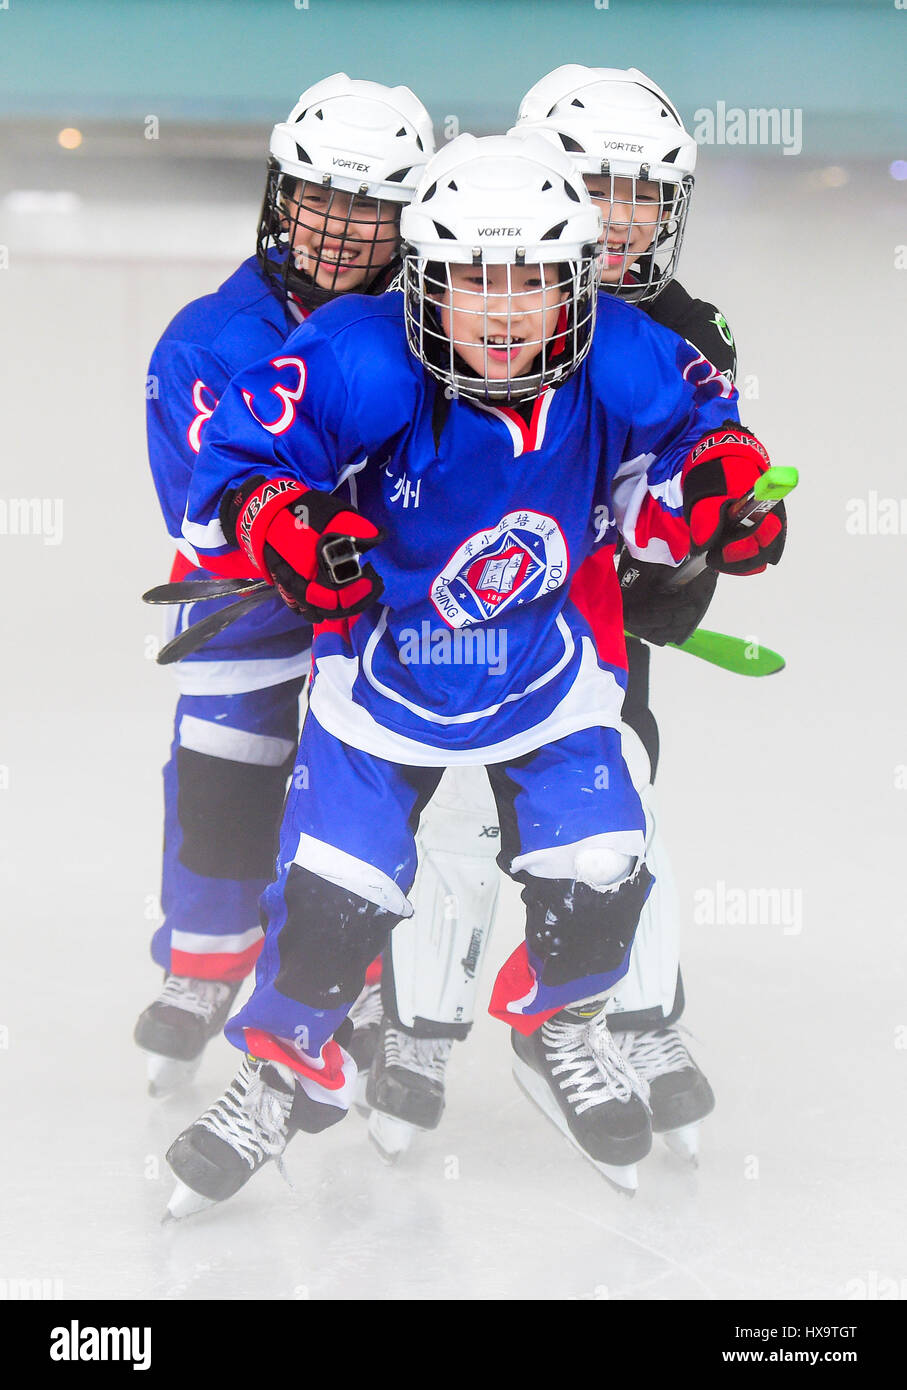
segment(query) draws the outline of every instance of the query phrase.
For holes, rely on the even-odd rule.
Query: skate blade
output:
[[[514,1080],[530,1101],[552,1122],[571,1145],[605,1180],[615,1190],[625,1197],[633,1197],[638,1189],[638,1166],[636,1162],[625,1165],[610,1165],[594,1159],[581,1146],[570,1131],[563,1116],[550,1094],[544,1081],[526,1064],[516,1057],[513,1068]]]
[[[416,1127],[404,1121],[377,1110],[372,1110],[369,1115],[368,1131],[370,1140],[382,1161],[389,1165],[394,1165],[403,1153],[408,1150],[414,1136],[418,1131]]]
[[[201,1064],[201,1056],[191,1061],[180,1060],[153,1053],[146,1053],[146,1065],[148,1084],[148,1094],[155,1099],[163,1098],[188,1085],[193,1079]]]
[[[700,1122],[695,1122],[675,1130],[663,1132],[661,1136],[669,1150],[693,1167],[698,1167],[699,1155],[699,1140]]]
[[[162,1224],[185,1219],[215,1205],[216,1202],[203,1196],[187,1186],[187,1185],[177,1178],[175,1188],[170,1198]]]

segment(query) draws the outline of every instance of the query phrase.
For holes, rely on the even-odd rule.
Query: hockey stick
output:
[[[143,594],[143,601],[152,604],[173,604],[209,600],[236,594],[246,596],[186,629],[162,648],[157,658],[158,665],[171,664],[192,653],[235,621],[251,611],[274,591],[266,580],[224,579],[176,582],[158,586]],[[776,652],[741,639],[698,628],[684,643],[668,645],[740,675],[761,676],[775,673],[785,667],[784,659]],[[773,466],[761,475],[752,489],[731,508],[728,517],[739,525],[754,526],[798,485],[796,468]],[[707,565],[706,552],[690,555],[673,573],[667,587],[681,587],[703,572]]]
[[[149,603],[190,603],[200,599],[213,599],[239,593],[247,596],[187,628],[163,647],[157,657],[157,664],[168,665],[183,659],[274,594],[274,586],[266,580],[218,578],[211,580],[172,582],[147,591],[142,600]],[[330,581],[339,587],[352,583],[362,575],[361,560],[362,551],[356,538],[343,535],[323,536],[319,544],[319,556]]]
[[[166,665],[179,661],[196,650],[231,624],[274,595],[274,590],[270,584],[265,583],[250,594],[190,626],[163,647],[157,657],[157,664]]]
[[[784,669],[785,661],[779,653],[747,640],[699,628],[681,644],[670,643],[666,645],[700,658],[723,669],[745,676],[762,676],[774,674]],[[798,471],[793,467],[773,466],[766,470],[747,494],[733,505],[728,514],[728,519],[748,528],[755,526],[786,496],[798,485]],[[708,565],[706,551],[690,554],[673,572],[664,585],[667,590],[674,590],[685,585],[704,571]]]
[[[766,676],[784,669],[785,659],[777,652],[745,639],[699,628],[682,644],[665,644],[724,669],[744,676]],[[265,581],[259,581],[251,593],[186,629],[162,648],[157,658],[158,665],[171,664],[189,655],[236,620],[252,610],[274,591]],[[198,581],[181,586],[187,589],[198,589],[205,581]],[[211,598],[228,595],[238,590],[227,588],[220,594],[208,594]],[[160,602],[186,602],[186,599],[168,598],[163,600],[145,600]],[[161,590],[179,587],[175,585],[164,585]]]
[[[784,658],[777,652],[754,641],[700,628],[681,644],[669,643],[664,645],[699,658],[733,673],[746,676],[767,676],[783,670],[786,664]],[[645,640],[625,629],[625,634],[640,642]]]
[[[682,644],[665,644],[729,671],[746,676],[766,676],[784,669],[784,657],[771,649],[745,639],[699,628]],[[162,648],[157,659],[158,664],[171,664],[189,655],[236,620],[252,610],[274,590],[264,581],[256,581],[251,593],[242,588],[225,587],[206,596],[212,598],[246,592],[245,597],[186,629]],[[196,590],[209,581],[197,581],[181,584],[163,585],[149,593],[179,590]],[[151,599],[146,595],[147,602],[170,603],[191,601],[192,596]],[[211,586],[242,584],[246,581],[210,581]]]
[[[171,582],[156,586],[142,595],[142,602],[155,605],[189,603],[233,596],[239,597],[269,587],[267,581],[261,578],[253,579],[219,577],[205,580]]]
[[[795,467],[771,466],[759,477],[751,490],[731,506],[728,512],[728,521],[747,528],[757,526],[768,513],[790,492],[798,485],[798,473]],[[704,571],[707,565],[706,551],[692,553],[677,567],[666,581],[665,588],[676,589],[685,585]]]
[[[766,676],[784,670],[786,660],[778,653],[753,641],[699,628],[682,644],[667,643],[676,649],[700,658],[721,668],[743,676]]]

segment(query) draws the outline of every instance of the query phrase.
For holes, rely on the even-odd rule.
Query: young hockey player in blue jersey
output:
[[[737,422],[733,389],[689,345],[616,299],[597,299],[600,215],[569,159],[540,138],[461,136],[430,162],[403,219],[405,293],[337,301],[292,334],[279,355],[237,375],[208,425],[192,483],[183,535],[206,557],[245,553],[246,572],[269,578],[288,604],[317,622],[310,703],[284,819],[275,880],[263,895],[268,925],[253,995],[226,1030],[246,1056],[226,1093],[173,1143],[167,1157],[180,1182],[170,1208],[177,1215],[232,1195],[300,1129],[315,1132],[344,1117],[355,1080],[347,1015],[395,923],[409,915],[418,818],[447,765],[485,765],[501,819],[500,865],[523,885],[527,938],[498,974],[490,1011],[509,1025],[526,1083],[594,1163],[630,1163],[651,1144],[649,1112],[641,1096],[621,1107],[621,1132],[587,1101],[604,1069],[621,1065],[600,1010],[626,969],[635,927],[652,879],[644,860],[646,817],[622,756],[619,727],[626,676],[619,591],[595,634],[568,587],[585,558],[622,535],[633,553],[673,566],[696,544],[717,568],[754,573],[779,558],[784,533],[777,513],[744,532],[727,515],[768,466],[764,448]],[[354,501],[334,494],[347,481]],[[546,1027],[558,1030],[553,1054]]]
[[[546,75],[523,97],[514,134],[538,132],[569,153],[603,214],[601,289],[627,300],[692,343],[716,369],[733,381],[736,364],[733,339],[722,314],[712,305],[691,297],[674,278],[689,210],[697,147],[667,95],[641,71],[566,65]],[[434,821],[420,829],[423,869],[413,895],[415,915],[394,929],[384,975],[385,1013],[369,1081],[370,1133],[381,1155],[393,1162],[419,1130],[437,1126],[444,1106],[446,1064],[453,1040],[466,1034],[474,1014],[478,977],[489,938],[497,889],[475,857],[496,817],[482,770],[449,770],[433,802]],[[609,1025],[623,1054],[650,1088],[653,1127],[684,1155],[695,1155],[698,1123],[714,1105],[711,1089],[674,1026],[685,1003],[678,964],[680,914],[664,849],[656,832],[647,843],[646,858],[656,878],[635,938],[630,968],[608,1002]],[[625,625],[654,643],[682,642],[702,620],[718,576],[710,569],[675,592],[667,588],[665,566],[645,563],[625,549],[620,564]],[[658,729],[648,703],[649,649],[639,639],[627,638],[628,683],[624,706],[624,751],[648,810],[658,757]],[[612,559],[601,547],[574,581],[574,592],[594,603],[601,567]],[[602,1084],[598,1103],[628,1095],[624,1077],[616,1072],[611,1092]],[[446,817],[446,854],[430,844],[443,813]],[[635,1187],[636,1173],[629,1165],[621,1175],[622,1186]]]
[[[289,332],[318,307],[348,292],[380,294],[399,268],[399,217],[433,148],[431,118],[410,89],[354,80],[339,72],[303,92],[290,117],[272,130],[267,181],[255,252],[215,293],[195,301],[177,314],[155,349],[148,372],[156,387],[148,404],[148,443],[152,471],[168,529],[180,551],[172,578],[210,579],[207,563],[181,536],[188,489],[208,421],[231,376],[267,353],[277,355]],[[221,1030],[240,983],[253,967],[263,940],[257,901],[271,876],[287,780],[297,746],[299,695],[311,663],[311,625],[276,598],[174,667],[180,690],[171,757],[165,771],[165,824],[162,905],[165,919],[152,938],[152,959],[166,971],[163,991],[137,1022],[135,1040],[147,1053],[151,1093],[161,1096],[193,1073],[207,1041]],[[184,628],[219,605],[180,608],[176,622]],[[217,573],[236,573],[235,567],[219,562]]]
[[[666,93],[641,71],[564,66],[548,74],[527,93],[519,109],[520,130],[544,134],[570,153],[603,217],[602,289],[627,300],[692,343],[711,365],[733,382],[736,371],[736,347],[724,316],[711,304],[692,298],[674,278],[692,193],[697,147]],[[681,1153],[695,1157],[698,1140],[695,1128],[715,1104],[711,1089],[674,1026],[685,1005],[679,969],[679,905],[661,838],[654,833],[647,844],[647,859],[658,883],[646,904],[634,944],[631,968],[608,1004],[608,1025],[627,1061],[648,1085],[653,1128]],[[677,591],[667,587],[664,567],[647,564],[624,547],[619,563],[625,627],[658,645],[683,642],[699,624],[713,596],[717,577],[711,568]],[[648,703],[649,649],[636,636],[627,640],[628,684],[623,713],[626,751],[635,733],[643,746],[639,756],[648,762],[648,784],[654,781],[659,755],[658,728]],[[594,558],[580,583],[587,585],[597,562]],[[651,814],[649,787],[642,793]]]

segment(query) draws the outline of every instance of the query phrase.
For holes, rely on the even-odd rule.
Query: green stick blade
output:
[[[785,660],[780,654],[756,642],[699,628],[683,644],[668,644],[734,673],[751,677],[771,675],[785,668]]]

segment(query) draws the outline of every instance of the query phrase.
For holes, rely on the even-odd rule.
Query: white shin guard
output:
[[[501,846],[497,814],[484,767],[448,768],[422,819],[418,835],[419,869],[409,897],[415,913],[395,927],[390,942],[391,972],[385,971],[385,1008],[392,984],[398,1022],[405,1028],[439,1036],[464,1037],[474,1018],[478,979],[492,925],[501,877],[495,858]]]
[[[621,1016],[643,1016],[655,1028],[671,1016],[678,990],[680,918],[679,900],[669,858],[658,831],[653,811],[653,796],[647,755],[639,738],[629,726],[623,725],[621,731],[625,758],[645,809],[647,826],[646,863],[655,878],[655,883],[643,908],[633,943],[628,972],[612,991],[606,1009],[610,1028],[615,1032],[622,1028]]]

